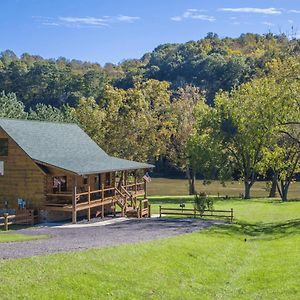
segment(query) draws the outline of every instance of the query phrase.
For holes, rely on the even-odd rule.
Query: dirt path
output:
[[[18,233],[33,235],[48,235],[53,238],[20,242],[0,243],[0,259],[9,259],[14,258],[29,257],[37,255],[43,255],[60,252],[81,250],[91,248],[100,248],[115,245],[134,243],[158,239],[191,232],[205,228],[217,224],[222,223],[217,221],[206,221],[194,219],[156,219],[131,219],[116,223],[97,227],[72,228],[36,227],[27,229],[19,230]]]

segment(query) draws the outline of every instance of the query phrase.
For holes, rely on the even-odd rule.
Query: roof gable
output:
[[[58,123],[35,121],[7,119],[0,118],[0,126],[32,159],[41,162],[51,165],[79,174],[87,174],[130,169],[140,169],[153,167],[152,165],[126,160],[115,158],[110,156],[106,153],[81,129],[76,124]]]

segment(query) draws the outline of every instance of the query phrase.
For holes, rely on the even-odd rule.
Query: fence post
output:
[[[196,218],[196,206],[194,206],[194,218]]]
[[[161,204],[159,207],[159,216],[161,219]]]
[[[233,221],[233,208],[231,208],[231,224]]]
[[[148,204],[148,218],[151,218],[151,206],[152,205]]]
[[[4,230],[7,231],[8,231],[8,213],[4,213],[3,215],[5,219],[4,220]]]

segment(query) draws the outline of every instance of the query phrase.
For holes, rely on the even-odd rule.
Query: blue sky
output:
[[[245,32],[264,33],[270,32],[292,34],[292,26],[294,35],[300,37],[300,0],[218,0],[201,1],[191,0],[1,0],[0,21],[0,51],[10,49],[19,55],[25,52],[40,55],[47,58],[56,58],[61,56],[101,63],[111,62],[116,63],[128,58],[139,58],[146,52],[152,51],[158,44],[167,43],[185,42],[191,40],[198,40],[205,36],[207,32],[216,32],[220,37],[229,36],[235,37]]]

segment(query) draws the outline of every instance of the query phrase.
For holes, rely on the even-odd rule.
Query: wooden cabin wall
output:
[[[11,138],[0,128],[0,138],[8,138],[8,157],[0,156],[0,161],[4,161],[4,176],[0,176],[0,208],[5,206],[5,201],[8,201],[8,208],[17,208],[17,198],[24,198],[27,202],[27,207],[35,208],[42,202],[45,200],[45,176],[41,170]]]

